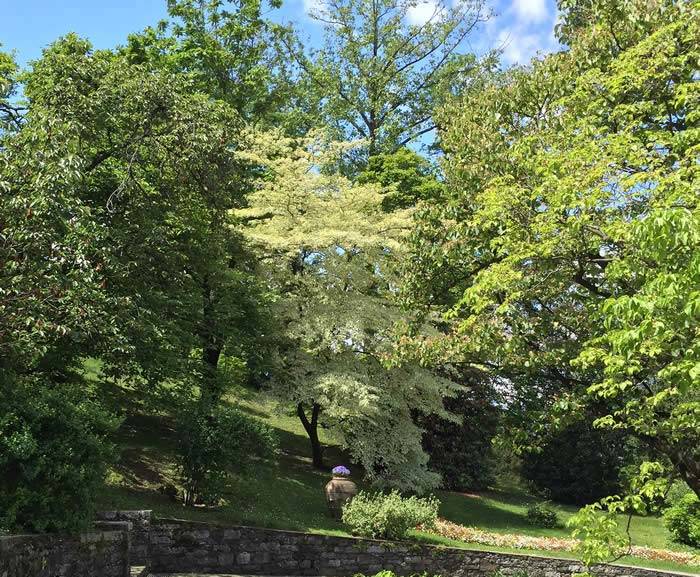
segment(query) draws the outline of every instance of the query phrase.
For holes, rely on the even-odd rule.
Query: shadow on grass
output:
[[[519,533],[536,536],[563,537],[569,537],[569,532],[563,525],[569,515],[575,512],[575,508],[553,504],[553,508],[557,511],[561,525],[554,528],[543,528],[530,525],[527,520],[526,513],[528,505],[539,499],[522,493],[504,493],[492,490],[471,494],[467,494],[451,492],[443,492],[439,495],[441,502],[440,515],[456,523],[463,525],[501,533]]]
[[[272,460],[248,460],[244,471],[233,472],[224,495],[225,504],[218,508],[206,510],[187,508],[158,491],[162,484],[176,481],[176,444],[173,418],[166,415],[145,414],[138,409],[126,417],[115,438],[121,449],[121,459],[114,468],[109,483],[100,496],[99,507],[103,509],[150,509],[162,517],[174,517],[228,524],[239,524],[305,531],[343,533],[341,524],[329,516],[323,488],[330,478],[329,467],[340,463],[349,464],[347,456],[335,446],[325,447],[328,470],[320,471],[312,467],[309,440],[303,431],[295,432],[289,429],[297,425],[293,418],[278,419],[243,402],[239,407],[248,414],[264,421],[275,431],[279,442],[279,451]],[[361,471],[355,470],[355,478],[361,478]]]

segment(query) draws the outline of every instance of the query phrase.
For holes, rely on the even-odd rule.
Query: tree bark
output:
[[[213,298],[213,291],[210,285],[209,277],[205,275],[202,285],[203,307],[202,329],[200,335],[202,346],[202,368],[203,372],[202,397],[208,402],[214,403],[218,401],[220,394],[217,378],[218,363],[222,350],[216,331],[216,321]]]
[[[666,455],[674,466],[680,476],[688,485],[693,492],[700,498],[700,461],[697,448],[681,447],[675,446],[674,443],[659,439],[654,443],[659,452]],[[689,442],[693,445],[693,440]]]
[[[308,419],[302,403],[297,404],[297,414],[309,438],[311,446],[313,467],[319,469],[325,469],[323,457],[323,449],[318,436],[318,420],[322,406],[314,402],[312,406],[312,413],[311,420]]]

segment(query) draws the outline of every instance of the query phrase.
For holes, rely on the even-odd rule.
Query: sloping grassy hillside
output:
[[[122,386],[109,385],[109,396],[115,404],[129,411],[116,439],[121,448],[121,461],[111,472],[101,495],[99,505],[103,509],[152,509],[158,515],[226,523],[241,524],[342,535],[347,534],[341,523],[331,518],[327,513],[323,490],[330,474],[314,470],[311,466],[307,439],[296,417],[277,414],[271,401],[258,394],[244,393],[232,400],[248,414],[265,422],[278,433],[280,449],[274,460],[254,462],[246,474],[233,477],[226,491],[226,504],[216,509],[185,508],[160,490],[165,484],[177,482],[173,423],[170,415],[146,413],[132,391]],[[521,492],[494,490],[477,494],[439,493],[442,504],[440,514],[445,518],[457,523],[499,533],[518,533],[538,536],[569,537],[565,528],[541,529],[528,525],[525,520],[526,505],[536,499]],[[631,528],[635,544],[678,550],[689,550],[672,542],[658,518],[636,518]],[[414,538],[438,544],[479,549],[514,551],[506,548],[466,544],[414,531]],[[349,464],[348,459],[328,436],[323,435],[328,465]],[[671,563],[632,559],[625,559],[632,564],[700,573],[700,569]],[[563,521],[575,512],[575,508],[555,505]],[[550,552],[522,550],[516,552],[565,557],[570,555]]]

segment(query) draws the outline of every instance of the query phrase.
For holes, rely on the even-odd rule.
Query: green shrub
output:
[[[396,490],[389,493],[369,493],[361,492],[344,507],[342,519],[353,534],[369,538],[398,539],[405,537],[406,533],[418,525],[433,526],[438,516],[439,501],[435,497],[421,498],[414,496],[403,498]]]
[[[540,447],[538,451],[527,452],[523,455],[521,471],[522,475],[543,498],[562,503],[585,505],[621,491],[621,469],[633,459],[633,450],[626,435],[620,430],[599,429],[592,426],[592,416],[575,421],[562,429],[553,431]]]
[[[663,519],[664,524],[671,534],[674,541],[696,547],[700,547],[700,501],[694,493],[687,493],[681,497],[670,507],[664,512]]]
[[[186,505],[205,504],[217,504],[222,497],[229,474],[235,470],[240,471],[251,462],[251,457],[268,457],[275,451],[276,441],[271,429],[262,423],[245,415],[232,407],[221,405],[210,410],[194,401],[182,409],[178,421],[178,432],[179,440],[178,451],[181,479],[184,489],[184,501]]]
[[[687,495],[692,493],[692,491],[686,482],[679,479],[677,479],[673,482],[665,497],[664,502],[665,508],[676,504],[681,499]]]
[[[95,499],[104,479],[107,465],[115,456],[114,446],[106,439],[118,426],[117,419],[87,397],[84,390],[69,384],[49,385],[34,380],[16,379],[0,370],[0,514],[0,527],[13,532],[76,532],[86,528],[94,517]]]
[[[526,517],[529,524],[533,526],[545,528],[553,528],[559,526],[560,523],[557,512],[550,507],[546,502],[542,502],[532,504],[528,507]]]

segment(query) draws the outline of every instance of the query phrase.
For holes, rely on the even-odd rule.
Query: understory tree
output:
[[[531,483],[537,492],[549,499],[562,503],[585,505],[593,503],[607,496],[621,493],[625,488],[625,468],[634,463],[634,447],[623,431],[595,428],[591,419],[585,416],[564,426],[555,428],[535,449],[523,453],[521,471],[523,478]]]
[[[595,405],[596,426],[616,428],[635,436],[700,494],[700,426],[699,251],[698,111],[697,68],[700,25],[692,3],[596,0],[592,2],[562,1],[563,19],[558,33],[569,48],[526,66],[495,75],[491,81],[458,97],[440,113],[447,179],[445,194],[426,205],[419,216],[406,282],[411,304],[443,331],[443,338],[427,340],[407,334],[402,349],[405,357],[480,366],[503,379],[512,412],[520,415],[518,441],[530,445],[544,428]]]
[[[412,420],[413,411],[449,416],[443,405],[443,398],[451,394],[456,385],[413,364],[389,365],[393,328],[401,314],[391,295],[395,289],[393,267],[400,247],[399,240],[410,222],[405,211],[386,212],[381,208],[386,192],[377,184],[357,185],[335,171],[326,171],[349,145],[329,142],[315,134],[299,141],[275,134],[262,135],[255,158],[265,169],[259,188],[248,196],[248,207],[235,213],[247,237],[267,255],[269,279],[280,295],[274,311],[280,325],[279,360],[270,385],[273,394],[284,403],[292,403],[310,439],[314,466],[324,467],[318,432],[320,426],[329,428],[364,468],[368,480],[416,492],[436,486],[440,477],[427,469],[427,457],[421,447],[422,429]]]
[[[442,488],[449,490],[460,491],[486,489],[495,481],[492,444],[497,433],[501,418],[501,410],[498,406],[499,397],[492,384],[475,371],[465,371],[460,374],[455,371],[452,378],[463,386],[456,396],[445,400],[445,407],[461,420],[447,419],[434,415],[416,417],[425,430],[423,441],[424,450],[430,455],[429,466],[442,476]]]

